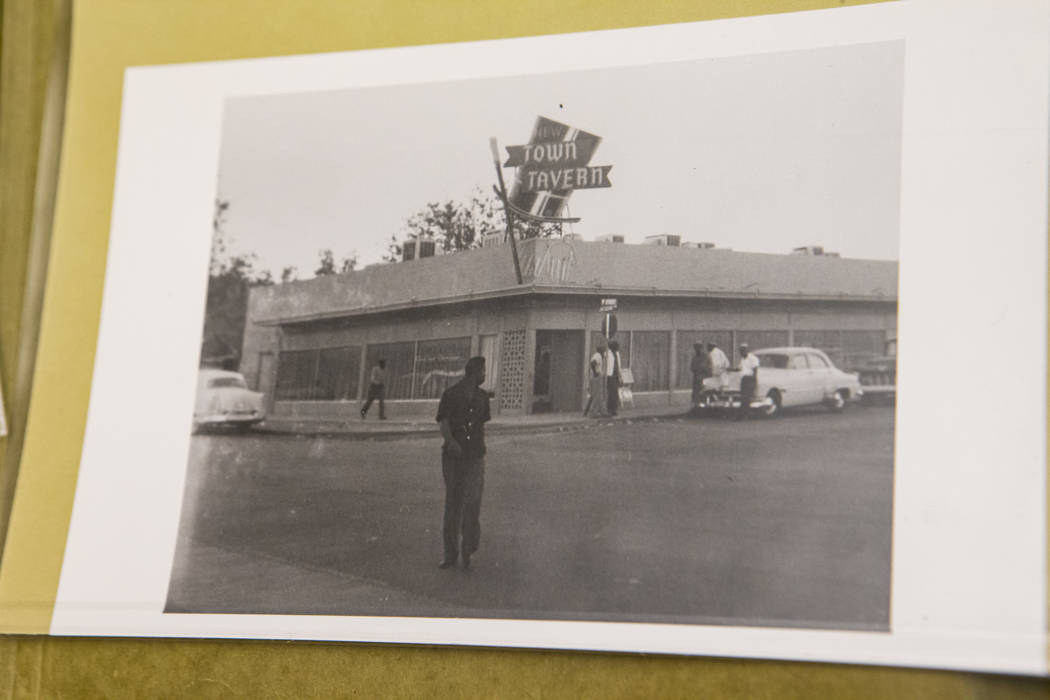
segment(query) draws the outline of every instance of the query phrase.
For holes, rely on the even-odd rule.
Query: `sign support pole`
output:
[[[490,145],[498,178],[501,200],[503,201],[505,213],[507,234],[510,241],[516,278],[519,285],[523,285],[523,281],[515,238],[514,238],[512,214],[509,206],[500,160],[497,142],[495,136],[490,139]]]

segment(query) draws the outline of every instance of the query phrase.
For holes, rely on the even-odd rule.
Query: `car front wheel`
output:
[[[781,410],[781,403],[782,399],[779,391],[773,389],[768,392],[767,397],[770,403],[762,408],[762,412],[765,417],[773,417],[779,415]]]
[[[845,407],[847,394],[846,395],[846,390],[840,390],[836,392],[829,398],[828,403],[829,408],[833,411],[840,411]]]

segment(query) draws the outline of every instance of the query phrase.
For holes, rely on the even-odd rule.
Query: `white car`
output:
[[[228,426],[246,430],[265,419],[264,394],[248,390],[244,376],[236,372],[214,369],[200,369],[198,377],[198,383],[193,420],[193,432],[197,432],[204,427]]]
[[[753,351],[759,360],[757,387],[751,401],[751,407],[769,416],[777,415],[783,408],[823,404],[834,410],[841,410],[848,402],[858,400],[864,395],[857,375],[838,370],[822,350],[806,347],[777,347]],[[705,380],[705,390],[701,395],[698,408],[740,408],[740,371],[730,371],[724,378],[713,377]]]

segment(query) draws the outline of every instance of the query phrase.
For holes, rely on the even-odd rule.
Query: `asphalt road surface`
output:
[[[791,412],[778,419],[736,423],[718,419],[649,421],[550,434],[490,436],[482,517],[482,543],[470,571],[439,570],[443,497],[438,438],[422,437],[383,441],[263,435],[194,437],[167,610],[173,612],[370,615],[645,621],[880,630],[889,622],[894,413],[891,407],[856,407],[835,415],[822,410]]]

